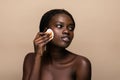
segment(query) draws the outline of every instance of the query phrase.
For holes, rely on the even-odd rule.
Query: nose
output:
[[[65,34],[69,35],[69,31],[66,26],[63,30],[63,34]]]

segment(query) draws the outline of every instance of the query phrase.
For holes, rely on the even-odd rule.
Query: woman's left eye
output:
[[[75,30],[74,29],[74,26],[70,25],[69,27],[68,25],[68,29],[71,31]]]

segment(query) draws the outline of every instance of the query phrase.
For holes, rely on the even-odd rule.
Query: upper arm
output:
[[[29,80],[30,73],[31,71],[34,58],[34,54],[32,53],[30,53],[26,55],[24,59],[23,66],[23,73],[22,80]]]
[[[91,80],[91,65],[90,61],[86,58],[82,58],[78,63],[77,71],[76,72],[76,76],[77,80]]]

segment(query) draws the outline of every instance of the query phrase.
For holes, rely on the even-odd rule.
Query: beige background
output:
[[[0,80],[21,80],[22,74],[22,69],[24,56],[29,52],[33,51],[32,41],[33,41],[35,35],[38,31],[38,27],[41,16],[48,10],[55,8],[63,8],[67,10],[74,16],[76,23],[75,37],[72,44],[71,45],[68,49],[74,52],[75,53],[88,57],[91,61],[92,65],[92,80],[120,80],[120,4],[120,0],[0,0]]]

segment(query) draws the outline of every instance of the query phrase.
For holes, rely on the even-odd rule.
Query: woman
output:
[[[70,45],[70,44],[74,36],[75,23],[73,18],[71,14],[67,11],[63,9],[54,9],[45,13],[42,17],[40,24],[40,32],[38,32],[33,42],[34,44],[35,51],[36,52],[27,54],[24,61],[23,70],[23,80],[91,80],[91,64],[89,60],[85,57],[75,54],[65,49]],[[54,35],[53,39],[51,41],[51,35],[44,32],[48,29],[50,29],[53,31]]]

